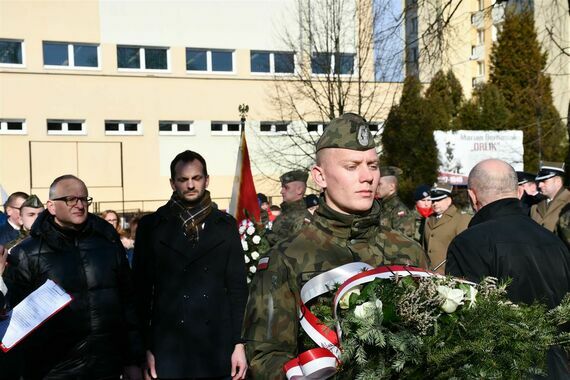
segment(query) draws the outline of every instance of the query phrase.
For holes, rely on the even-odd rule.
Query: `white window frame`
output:
[[[234,49],[217,49],[207,48],[185,47],[185,63],[187,59],[186,54],[187,50],[206,51],[206,70],[190,70],[186,69],[187,74],[204,74],[227,75],[235,75],[237,71],[236,68],[236,53]],[[212,58],[212,51],[227,52],[232,52],[232,71],[213,71]]]
[[[290,134],[291,128],[291,123],[289,122],[267,121],[263,121],[259,123],[259,135],[266,136],[281,136]],[[284,131],[277,131],[277,125],[286,125],[288,130]],[[262,131],[261,128],[262,125],[267,125],[269,124],[271,128],[271,130],[269,131]]]
[[[250,72],[252,75],[267,76],[290,76],[298,74],[297,64],[298,66],[297,56],[294,52],[288,51],[279,51],[257,50],[250,50]],[[264,53],[269,53],[269,62],[270,68],[269,72],[256,72],[252,71],[251,66],[251,54],[255,52]],[[293,54],[293,72],[287,73],[275,72],[275,53],[280,54]]]
[[[241,122],[239,121],[223,121],[213,120],[210,124],[210,131],[212,136],[229,136],[240,135],[243,127]],[[237,131],[228,131],[228,124],[238,124],[239,126],[239,130]],[[213,124],[222,124],[222,131],[214,131],[211,129],[212,125]]]
[[[485,75],[485,62],[483,61],[478,61],[477,64],[477,73],[479,77],[484,77]]]
[[[484,45],[485,41],[485,30],[477,30],[477,44],[480,45]]]
[[[353,55],[353,72],[349,74],[338,74],[334,73],[334,71],[336,60],[336,53],[320,52],[316,54],[331,54],[331,65],[329,73],[312,73],[312,61],[313,55],[311,55],[310,66],[311,64],[311,75],[317,77],[334,76],[338,75],[341,77],[350,77],[356,75],[358,67],[357,62],[357,57],[356,53],[348,52],[338,52],[338,54],[349,55]]]
[[[184,136],[195,135],[194,121],[189,120],[185,121],[177,120],[179,121],[169,120],[159,120],[159,135],[164,136]],[[160,123],[168,123],[172,124],[172,131],[160,131]],[[189,131],[178,131],[178,124],[189,124],[190,126]]]
[[[24,119],[0,119],[0,134],[3,135],[26,135],[27,133],[27,127],[26,120]],[[20,130],[9,130],[7,124],[10,122],[17,122],[22,123],[22,129]]]
[[[46,119],[46,130],[48,135],[87,135],[87,127],[84,119]],[[62,130],[47,130],[47,123],[62,123]],[[82,127],[81,131],[72,131],[68,130],[68,123],[80,123]]]
[[[323,134],[325,127],[326,123],[316,122],[308,122],[306,124],[306,128],[308,134],[316,136],[320,136]],[[309,124],[317,124],[317,131],[309,131]]]
[[[25,44],[24,40],[18,39],[1,38],[0,41],[18,42],[20,43],[22,59],[22,63],[21,64],[15,63],[0,63],[0,67],[13,68],[25,68],[26,66]]]
[[[143,135],[143,128],[142,124],[140,120],[104,120],[104,129],[105,135],[112,136],[138,136]],[[119,124],[119,131],[107,131],[105,127],[106,123],[115,123]],[[137,124],[137,131],[125,131],[125,124]]]
[[[151,46],[129,45],[116,45],[117,65],[117,70],[120,72],[143,72],[166,73],[171,73],[171,51],[170,47],[160,46]],[[120,68],[118,65],[118,48],[138,48],[139,52],[140,68]],[[146,49],[162,49],[166,50],[167,65],[167,69],[146,69]]]
[[[78,70],[97,71],[101,71],[101,52],[100,45],[96,43],[67,42],[53,41],[42,41],[42,54],[43,52],[43,43],[59,44],[63,45],[67,44],[67,47],[69,63],[68,65],[48,65],[44,64],[43,67],[47,69]],[[97,67],[75,66],[75,57],[74,46],[77,45],[84,45],[95,46],[97,50]],[[45,62],[45,57],[42,57],[44,60]]]

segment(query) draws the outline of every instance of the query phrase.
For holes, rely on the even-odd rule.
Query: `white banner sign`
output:
[[[523,159],[523,132],[514,130],[508,131],[482,131],[461,130],[457,131],[435,131],[434,136],[436,143],[440,165],[438,177],[438,181],[450,183],[456,185],[467,185],[467,177],[471,169],[479,162],[484,159],[493,158],[501,159],[512,165],[515,170],[522,171],[524,166]]]

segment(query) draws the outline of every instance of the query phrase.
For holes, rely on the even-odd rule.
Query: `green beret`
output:
[[[42,208],[44,207],[42,202],[40,200],[36,195],[30,195],[22,204],[20,208],[28,207],[33,208]]]
[[[381,177],[385,177],[392,176],[399,177],[401,176],[403,172],[400,168],[393,166],[386,166],[380,168]]]
[[[288,183],[296,181],[300,181],[304,183],[306,183],[306,182],[308,178],[308,172],[303,170],[295,170],[286,173],[280,176],[280,180],[283,186],[284,185]]]
[[[366,120],[360,116],[353,113],[348,113],[331,121],[316,144],[316,151],[326,148],[340,148],[354,150],[363,151],[375,148],[375,143]]]

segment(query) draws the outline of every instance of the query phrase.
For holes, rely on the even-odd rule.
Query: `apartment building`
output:
[[[293,133],[316,139],[326,125],[319,115],[303,120],[283,114],[275,105],[276,85],[285,86],[296,83],[298,72],[308,66],[315,77],[336,73],[350,81],[357,69],[375,89],[379,99],[372,125],[377,131],[391,104],[379,105],[382,100],[395,98],[396,86],[374,82],[373,62],[361,66],[356,49],[347,43],[342,52],[315,51],[310,57],[304,57],[282,39],[286,32],[301,42],[304,37],[295,0],[140,1],[136,0],[44,1],[0,1],[0,184],[6,193],[20,190],[38,194],[45,202],[49,185],[55,177],[69,172],[85,180],[95,201],[95,209],[139,210],[152,211],[169,198],[171,191],[168,183],[170,161],[180,151],[188,149],[199,151],[207,160],[212,196],[222,209],[227,207],[231,196],[240,132],[245,127],[257,189],[271,195],[279,195],[278,177],[283,169],[267,156],[274,152],[286,153]],[[302,100],[295,104],[300,114],[311,115],[311,102]],[[238,108],[243,103],[250,107],[243,125]]]

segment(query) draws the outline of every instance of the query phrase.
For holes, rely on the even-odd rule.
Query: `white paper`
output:
[[[48,278],[45,283],[20,302],[11,312],[7,319],[0,321],[0,335],[2,343],[2,349],[6,351],[11,348],[46,320],[65,306],[72,301],[71,296],[55,283]]]

